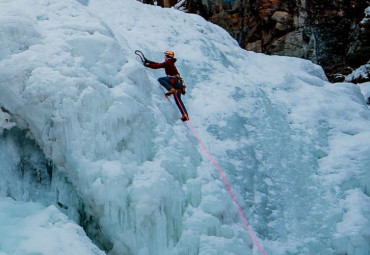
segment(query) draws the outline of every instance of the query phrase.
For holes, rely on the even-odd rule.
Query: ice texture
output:
[[[163,70],[146,69],[133,51],[140,49],[150,60],[162,62],[164,50],[175,50],[178,68],[187,85],[187,93],[184,99],[192,123],[205,145],[224,171],[253,230],[267,254],[337,254],[360,255],[370,254],[370,200],[369,196],[370,176],[370,114],[360,88],[350,83],[329,84],[321,67],[297,58],[270,56],[244,51],[224,30],[196,15],[144,4],[134,0],[117,1],[107,0],[74,1],[42,0],[3,0],[0,9],[0,132],[0,174],[1,213],[11,207],[15,213],[0,217],[0,227],[7,221],[16,221],[17,225],[6,225],[7,239],[0,239],[0,253],[55,254],[63,247],[68,250],[61,254],[100,254],[104,252],[111,255],[203,255],[260,254],[249,233],[222,179],[186,123],[179,121],[180,114],[172,99],[167,100],[157,78],[164,75]],[[20,235],[19,229],[41,229],[57,218],[58,224],[40,236]],[[12,245],[23,243],[20,239],[45,246]],[[55,241],[67,235],[72,245]],[[89,242],[77,222],[99,249]],[[27,212],[20,221],[16,215],[22,211]],[[51,239],[46,245],[42,239],[46,236]]]

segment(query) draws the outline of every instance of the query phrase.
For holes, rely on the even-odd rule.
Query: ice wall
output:
[[[370,177],[367,170],[369,163],[369,113],[359,89],[350,84],[328,84],[321,68],[307,61],[293,58],[266,56],[243,51],[226,32],[195,15],[188,15],[178,11],[145,5],[133,0],[121,1],[50,1],[16,0],[2,2],[0,33],[0,90],[0,103],[4,109],[0,121],[3,132],[1,147],[6,156],[2,165],[11,180],[21,180],[19,187],[25,188],[26,200],[34,197],[39,203],[54,204],[84,227],[87,234],[101,249],[113,254],[259,254],[216,170],[202,151],[189,128],[178,120],[179,112],[171,101],[166,100],[156,80],[164,72],[145,69],[133,52],[138,48],[150,59],[161,62],[164,50],[174,50],[179,60],[178,66],[189,87],[185,100],[192,122],[204,142],[226,173],[250,223],[268,254],[368,254],[369,192]],[[31,182],[27,184],[13,172],[25,151],[41,168],[49,184],[43,190],[51,190],[46,194],[37,194],[42,183],[28,172]],[[27,136],[33,150],[20,143]],[[60,176],[54,181],[48,172],[48,164],[52,165],[52,176]]]
[[[4,2],[3,24],[2,29],[5,35],[2,40],[10,45],[2,51],[1,70],[1,88],[5,91],[0,96],[3,107],[13,116],[21,116],[23,129],[28,131],[44,154],[70,182],[83,202],[84,213],[93,217],[81,220],[88,234],[102,248],[114,254],[170,254],[187,252],[195,254],[201,250],[205,253],[216,249],[213,244],[217,241],[232,251],[249,250],[249,237],[240,226],[236,208],[228,213],[231,205],[221,183],[210,177],[199,177],[197,173],[202,161],[195,143],[188,140],[183,124],[176,122],[178,112],[163,99],[162,90],[151,85],[155,84],[153,76],[148,75],[133,54],[133,50],[122,38],[117,39],[105,22],[96,17],[85,7],[74,1],[62,2],[19,2]],[[221,205],[214,208],[206,205],[201,209],[201,190],[208,187],[205,192]],[[213,198],[212,192],[222,191],[222,195]],[[66,200],[62,205],[70,208],[72,201]],[[201,169],[212,169],[207,165]],[[27,36],[20,36],[26,30]]]

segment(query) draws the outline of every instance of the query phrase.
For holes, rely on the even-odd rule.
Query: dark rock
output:
[[[268,54],[291,56],[308,59],[323,67],[330,81],[334,82],[341,81],[353,70],[365,64],[370,58],[370,10],[365,12],[366,8],[370,6],[370,1],[364,0],[312,0],[308,1],[302,0],[256,0],[252,1],[246,0],[237,1],[233,0],[226,1],[204,0],[187,0],[188,11],[197,13],[214,23],[226,29],[238,42],[245,49]]]
[[[343,81],[354,70],[367,63],[370,58],[370,0],[186,0],[185,6],[188,12],[196,13],[227,30],[238,42],[241,47],[250,50],[267,54],[290,56],[308,59],[322,66],[331,82]],[[179,0],[159,0],[156,4],[166,7],[174,6]],[[363,75],[355,80],[369,81],[370,75]],[[148,3],[153,3],[153,0],[139,0]]]

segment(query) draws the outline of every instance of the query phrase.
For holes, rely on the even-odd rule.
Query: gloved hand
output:
[[[150,66],[150,62],[152,61],[150,61],[146,59],[145,59],[143,63],[143,64],[145,67],[149,67]]]

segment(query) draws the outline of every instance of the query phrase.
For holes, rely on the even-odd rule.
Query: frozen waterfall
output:
[[[143,4],[133,0],[85,0],[1,0],[0,5],[0,174],[0,254],[86,255],[95,254],[126,255],[235,255],[260,254],[251,237],[220,175],[204,153],[187,125],[179,120],[180,115],[173,101],[166,99],[156,78],[164,75],[163,70],[146,69],[134,53],[136,49],[142,50],[149,59],[159,62],[163,60],[163,51],[171,49],[176,53],[178,68],[187,83],[187,94],[184,99],[191,121],[204,143],[223,169],[250,224],[267,254],[334,254],[363,255],[370,254],[370,112],[359,87],[349,83],[329,84],[321,67],[301,59],[258,54],[242,50],[225,31],[195,15]]]

